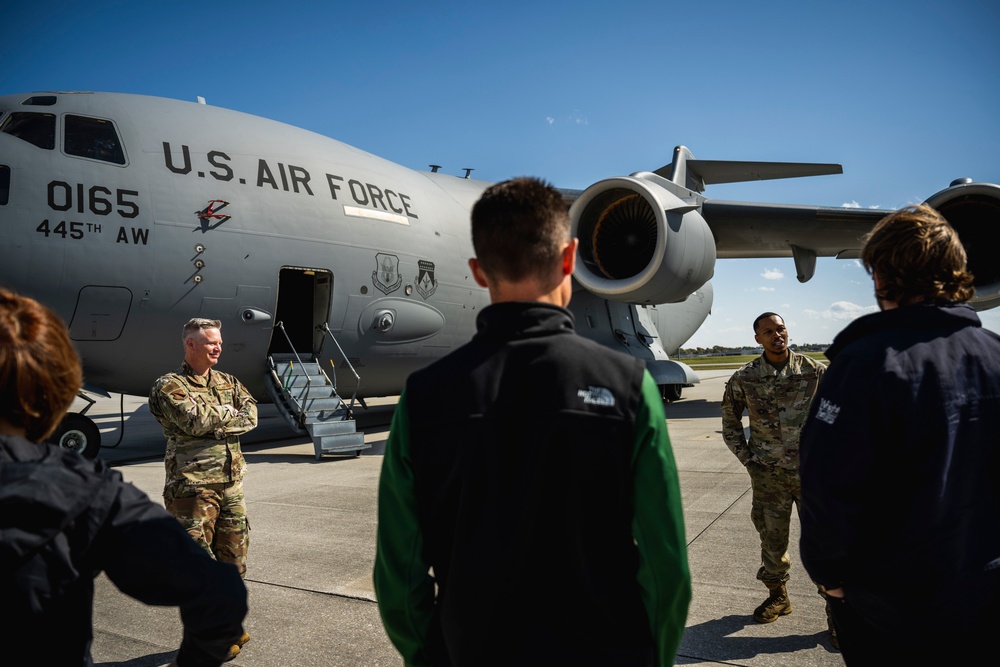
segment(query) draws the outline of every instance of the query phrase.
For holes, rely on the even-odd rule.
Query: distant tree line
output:
[[[712,356],[733,356],[757,353],[762,353],[763,349],[762,346],[736,347],[729,347],[716,345],[710,348],[703,347],[687,348],[681,348],[679,351],[679,357]],[[793,343],[788,346],[798,352],[824,352],[829,346],[829,344],[801,344]]]

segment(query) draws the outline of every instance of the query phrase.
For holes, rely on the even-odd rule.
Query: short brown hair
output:
[[[973,276],[967,269],[967,256],[956,231],[938,212],[929,206],[923,204],[900,209],[884,217],[868,235],[861,253],[861,260],[869,274],[878,276],[880,288],[877,293],[878,298],[904,306],[923,301],[967,301],[974,295]]]
[[[78,355],[74,349],[64,322],[51,310],[31,298],[21,296],[0,287],[0,415],[11,425],[25,430],[26,437],[31,441],[40,442],[54,431],[77,395],[82,384],[82,372]]]
[[[199,332],[205,329],[212,328],[221,329],[221,321],[203,318],[192,318],[184,325],[182,333],[182,341]]]
[[[570,239],[570,222],[567,205],[558,190],[540,179],[522,177],[495,184],[487,189],[472,209],[472,241],[479,263],[485,274],[511,281],[517,281],[532,277],[547,279],[558,264],[563,250]]]

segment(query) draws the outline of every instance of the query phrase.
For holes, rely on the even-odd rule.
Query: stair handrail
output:
[[[353,366],[326,322],[318,327],[318,329],[330,337],[330,338],[336,346],[340,354],[343,358],[349,369],[356,379],[356,385],[353,393],[351,399],[349,410],[353,410],[354,405],[360,382],[360,377]],[[336,375],[336,367],[331,358],[331,365],[334,374],[333,381],[335,391],[337,386]]]
[[[303,363],[299,354],[292,343],[289,336],[286,331],[282,321],[278,321],[275,327],[280,328],[287,341],[290,348],[301,368],[305,371],[306,367],[304,363]],[[303,402],[303,406],[309,401],[312,381],[307,371],[304,375],[306,382],[306,390]],[[284,391],[288,392],[287,385],[287,377],[286,380],[282,382],[282,387]]]

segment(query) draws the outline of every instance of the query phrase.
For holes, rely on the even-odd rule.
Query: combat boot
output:
[[[250,635],[248,632],[244,632],[237,641],[237,643],[232,645],[227,656],[224,660],[226,662],[230,661],[236,658],[241,651],[242,646],[246,644],[250,639]]]
[[[833,619],[829,601],[826,601],[826,613],[828,624],[829,639],[832,647],[838,650],[840,649],[839,641]]]
[[[784,583],[777,584],[766,584],[770,591],[769,597],[759,606],[754,610],[753,617],[754,621],[761,623],[771,623],[778,619],[779,616],[791,614],[792,610],[792,606]]]

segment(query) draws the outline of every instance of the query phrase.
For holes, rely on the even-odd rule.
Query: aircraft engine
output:
[[[967,254],[969,270],[973,273],[976,293],[970,302],[976,310],[985,310],[1000,306],[1000,264],[996,260],[997,249],[1000,245],[1000,186],[986,183],[975,183],[967,178],[953,182],[950,186],[927,199],[926,203],[940,212],[958,232]]]
[[[582,286],[603,298],[640,304],[680,303],[705,284],[713,276],[716,253],[714,236],[702,216],[694,194],[651,172],[640,172],[628,177],[617,177],[599,181],[585,190],[571,206],[572,233],[579,239],[579,253],[575,276]]]

